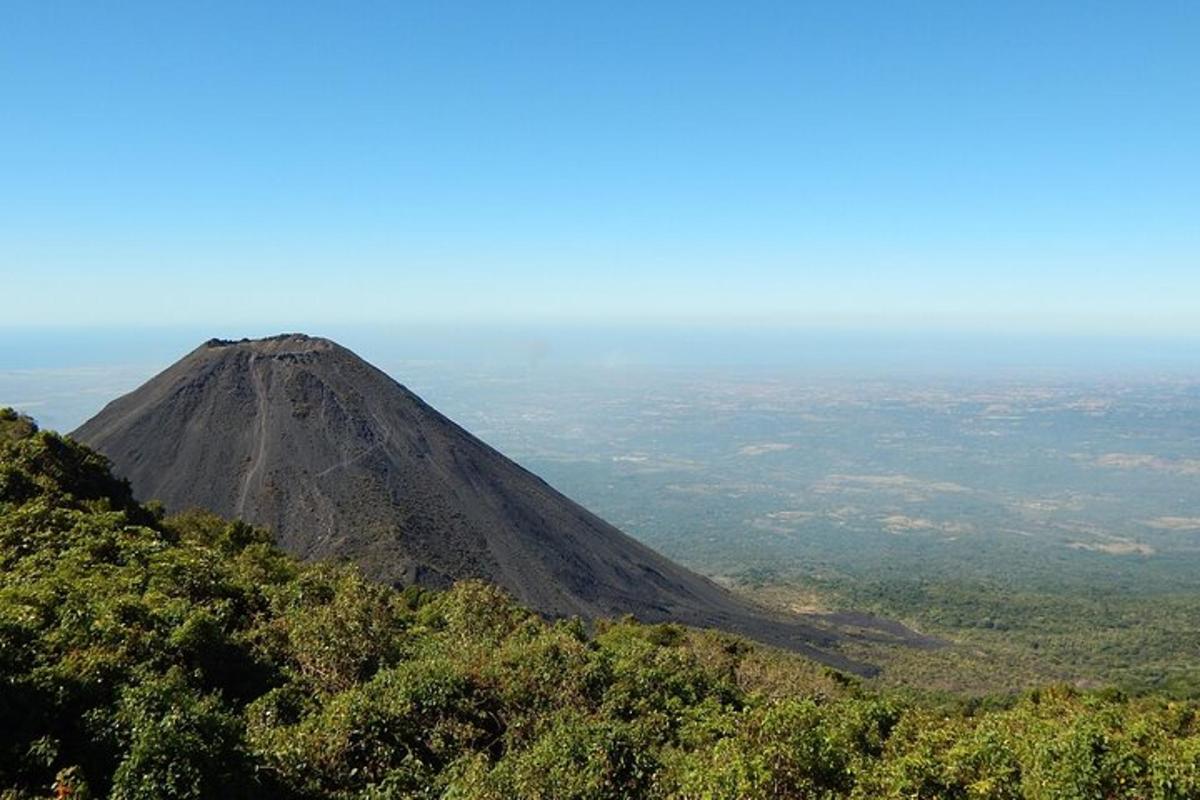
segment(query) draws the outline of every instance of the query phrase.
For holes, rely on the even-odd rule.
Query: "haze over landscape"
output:
[[[1200,798],[1200,95],[1200,9],[1189,3],[550,4],[89,3],[14,3],[0,10],[0,712],[0,797],[554,798]]]

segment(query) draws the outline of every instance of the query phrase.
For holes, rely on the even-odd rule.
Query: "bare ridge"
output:
[[[829,650],[844,635],[922,640],[904,628],[863,617],[848,622],[876,630],[851,634],[837,624],[848,620],[776,614],[754,606],[625,535],[449,420],[380,370],[330,340],[296,333],[255,340],[209,340],[136,390],[111,402],[72,435],[111,458],[115,473],[129,479],[138,498],[160,500],[171,510],[201,507],[271,529],[284,549],[303,558],[347,558],[358,562],[369,576],[389,583],[442,586],[464,577],[496,582],[522,603],[548,616],[598,617],[631,614],[646,622],[672,621],[727,630],[805,653],[837,667],[861,673],[872,669]]]

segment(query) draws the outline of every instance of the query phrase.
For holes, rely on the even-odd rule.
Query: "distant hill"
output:
[[[527,606],[552,617],[577,615],[587,619],[630,613],[647,622],[675,621],[694,626],[721,628],[803,652],[844,669],[868,673],[872,668],[826,650],[842,636],[835,620],[778,615],[755,607],[632,539],[459,427],[378,369],[332,341],[293,333],[259,340],[210,340],[133,392],[115,400],[73,434],[111,459],[116,473],[129,479],[138,498],[160,500],[173,510],[200,507],[271,529],[285,550],[305,558],[341,557],[356,560],[370,577],[398,585],[446,586],[458,579],[479,578],[499,584]],[[878,628],[860,636],[928,643],[900,626],[864,617],[849,621]]]

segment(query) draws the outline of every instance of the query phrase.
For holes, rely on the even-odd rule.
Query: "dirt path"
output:
[[[250,467],[246,472],[237,506],[237,516],[241,518],[245,517],[245,506],[247,502],[251,485],[265,459],[265,454],[267,442],[266,429],[268,402],[266,389],[261,373],[255,369],[256,354],[252,354],[249,359],[248,370],[257,401],[256,417],[257,425],[257,448]]]

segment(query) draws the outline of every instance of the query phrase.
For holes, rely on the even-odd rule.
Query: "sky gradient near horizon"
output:
[[[374,3],[95,3],[17,1],[0,8],[0,272],[6,296],[0,326],[173,324],[266,325],[289,330],[348,323],[560,321],[772,325],[858,329],[933,329],[1200,336],[1200,5],[1193,3]]]

